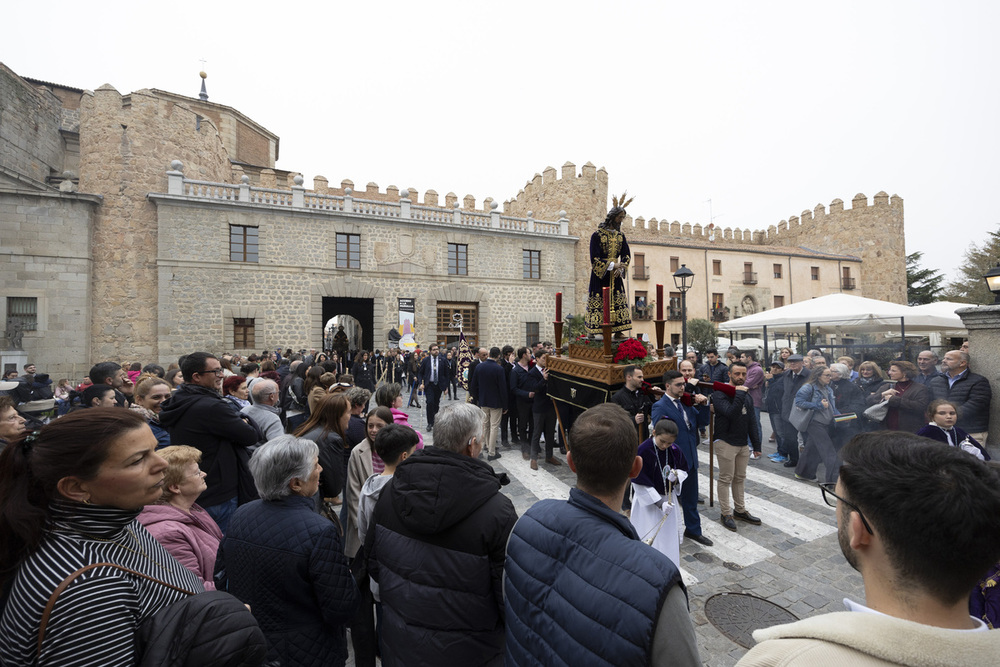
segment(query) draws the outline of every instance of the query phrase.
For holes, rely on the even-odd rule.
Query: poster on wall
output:
[[[398,298],[398,327],[399,339],[397,344],[399,348],[405,351],[412,351],[417,347],[415,327],[414,328],[415,316],[415,298]]]

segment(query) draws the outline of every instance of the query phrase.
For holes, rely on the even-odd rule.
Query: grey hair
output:
[[[285,434],[270,440],[255,450],[249,462],[249,466],[257,491],[262,499],[274,501],[291,495],[290,483],[295,478],[306,480],[313,471],[314,461],[320,450],[315,442],[289,434]]]
[[[457,403],[449,406],[441,411],[436,417],[434,427],[434,446],[455,453],[462,453],[466,446],[470,444],[472,438],[477,438],[482,442],[483,430],[483,414],[480,408],[470,403]]]
[[[838,372],[842,378],[850,379],[851,375],[850,370],[846,364],[840,363],[834,363],[829,366],[829,370]]]
[[[262,379],[254,382],[251,392],[254,403],[259,403],[263,402],[266,396],[279,391],[277,383],[272,380],[266,379]]]

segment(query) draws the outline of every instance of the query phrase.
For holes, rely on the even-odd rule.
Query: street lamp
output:
[[[987,283],[989,290],[993,293],[995,298],[994,305],[1000,305],[1000,262],[998,262],[997,266],[991,269],[984,277]]]
[[[687,352],[686,292],[693,286],[694,272],[682,264],[680,268],[673,274],[673,278],[676,289],[681,293],[682,325],[682,352],[679,358],[683,359]]]

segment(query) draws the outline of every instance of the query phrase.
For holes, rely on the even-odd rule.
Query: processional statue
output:
[[[609,319],[615,338],[619,338],[632,328],[630,304],[625,290],[623,278],[626,274],[631,260],[630,250],[626,238],[619,228],[626,215],[626,208],[635,198],[626,199],[626,192],[620,198],[612,196],[613,207],[591,237],[590,246],[591,271],[585,324],[588,336],[600,337],[604,320],[603,288],[609,288]]]

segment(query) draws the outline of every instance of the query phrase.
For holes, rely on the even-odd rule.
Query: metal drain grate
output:
[[[746,649],[755,645],[751,634],[755,630],[798,620],[796,616],[782,607],[766,600],[749,594],[723,593],[712,596],[705,602],[705,613],[712,625],[728,638]]]

